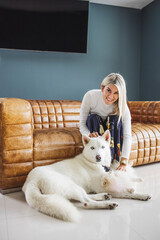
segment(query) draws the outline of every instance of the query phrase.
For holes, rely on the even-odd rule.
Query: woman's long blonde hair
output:
[[[105,77],[101,84],[101,87],[104,88],[104,87],[109,85],[112,84],[116,86],[118,90],[119,94],[119,98],[118,99],[114,104],[114,110],[113,114],[119,115],[118,124],[120,120],[122,117],[122,121],[123,120],[125,113],[127,99],[126,101],[126,86],[124,78],[120,74],[116,73],[112,73]]]

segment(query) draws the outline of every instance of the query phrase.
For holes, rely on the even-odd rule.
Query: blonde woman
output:
[[[116,73],[111,73],[102,81],[101,85],[101,89],[97,89],[88,91],[84,96],[81,107],[80,116],[80,123],[79,125],[81,134],[86,134],[90,137],[97,137],[98,135],[102,135],[105,130],[109,128],[111,135],[111,150],[112,160],[116,159],[121,162],[118,170],[125,170],[129,157],[131,145],[131,117],[129,109],[127,105],[126,98],[126,85],[124,79],[120,74]]]

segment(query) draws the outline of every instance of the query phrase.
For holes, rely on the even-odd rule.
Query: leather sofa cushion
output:
[[[33,120],[32,118],[33,124],[33,128],[36,129],[60,128],[66,127],[67,128],[73,127],[78,128],[79,124],[79,119],[81,103],[80,101],[66,100],[58,100],[60,101],[54,100],[28,100],[31,106],[33,114]]]
[[[82,142],[82,138],[78,128],[57,128],[53,129],[48,129],[34,130],[33,139],[33,143],[34,143],[33,147],[34,161],[34,167],[41,165],[51,164],[51,163],[64,159],[71,158],[78,154],[82,152],[83,147]]]
[[[132,123],[132,143],[130,155],[130,161],[133,161],[133,164],[136,165],[140,165],[149,163],[156,162],[160,161],[160,128],[159,124],[152,124],[136,123]]]
[[[128,106],[130,110],[132,118],[132,123],[135,122],[142,123],[146,123],[160,124],[160,101],[128,101]]]

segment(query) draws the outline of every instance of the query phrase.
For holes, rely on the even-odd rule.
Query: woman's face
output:
[[[115,102],[119,97],[119,93],[117,87],[113,84],[109,84],[111,85],[108,85],[104,87],[101,86],[101,89],[104,102],[108,105],[109,105]]]

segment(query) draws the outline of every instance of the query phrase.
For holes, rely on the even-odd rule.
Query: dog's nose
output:
[[[96,155],[96,159],[98,163],[99,162],[101,161],[101,156],[100,155]]]
[[[104,166],[105,171],[108,172],[110,171],[110,167]]]

